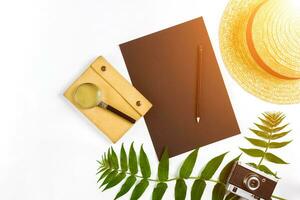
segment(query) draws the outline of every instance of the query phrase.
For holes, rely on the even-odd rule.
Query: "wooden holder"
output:
[[[105,60],[105,58],[100,56],[96,59],[82,75],[65,91],[64,96],[99,129],[114,143],[118,141],[127,131],[133,124],[113,113],[100,107],[96,107],[89,109],[82,109],[74,100],[73,96],[78,86],[84,83],[92,83],[99,87],[103,95],[103,101],[136,120],[137,120],[147,113],[147,112],[153,105],[138,91],[121,75],[116,71],[112,65]]]

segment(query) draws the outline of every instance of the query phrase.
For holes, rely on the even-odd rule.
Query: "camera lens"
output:
[[[251,174],[244,179],[244,183],[249,190],[254,191],[258,189],[260,187],[261,183],[260,179],[259,178],[256,174]]]

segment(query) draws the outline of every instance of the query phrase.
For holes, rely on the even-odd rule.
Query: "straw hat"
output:
[[[224,62],[235,80],[247,91],[262,99],[273,103],[286,104],[300,103],[300,0],[230,0],[230,1],[224,13],[220,27],[220,46]]]

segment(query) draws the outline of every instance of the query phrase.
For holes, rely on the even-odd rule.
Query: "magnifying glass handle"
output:
[[[99,106],[108,110],[121,117],[132,123],[134,123],[137,121],[124,113],[109,105],[103,102],[102,101],[99,105]]]

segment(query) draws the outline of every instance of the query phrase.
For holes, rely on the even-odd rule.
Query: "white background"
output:
[[[96,160],[113,144],[67,101],[62,95],[64,91],[86,68],[97,56],[104,55],[129,81],[129,77],[118,44],[177,24],[200,16],[204,17],[227,88],[241,129],[243,134],[202,148],[194,172],[196,176],[204,163],[213,157],[227,151],[231,152],[226,158],[226,162],[240,153],[238,147],[251,147],[242,137],[250,134],[248,129],[260,113],[266,111],[284,111],[293,131],[288,137],[295,142],[277,153],[292,164],[285,166],[271,166],[282,177],[275,193],[288,199],[297,200],[300,196],[300,159],[299,155],[300,145],[300,128],[299,117],[300,105],[283,106],[266,103],[245,92],[229,75],[221,59],[218,41],[218,29],[221,16],[227,2],[226,0],[163,0],[121,0],[117,1],[91,0],[51,0],[5,1],[0,2],[0,98],[0,128],[0,200],[63,200],[67,199],[78,200],[112,200],[119,187],[102,193],[97,187],[95,174],[97,167]],[[122,142],[128,147],[133,140],[137,148],[143,143],[155,172],[158,162],[143,118],[113,147],[118,151]],[[171,176],[175,175],[180,164],[187,154],[171,158]],[[152,184],[141,199],[151,200]],[[173,199],[173,190],[169,189],[164,199]],[[203,199],[210,200],[211,187],[208,188]],[[243,160],[251,161],[254,160],[244,155]],[[173,188],[175,184],[170,184],[168,188]],[[122,199],[129,199],[129,194]]]

